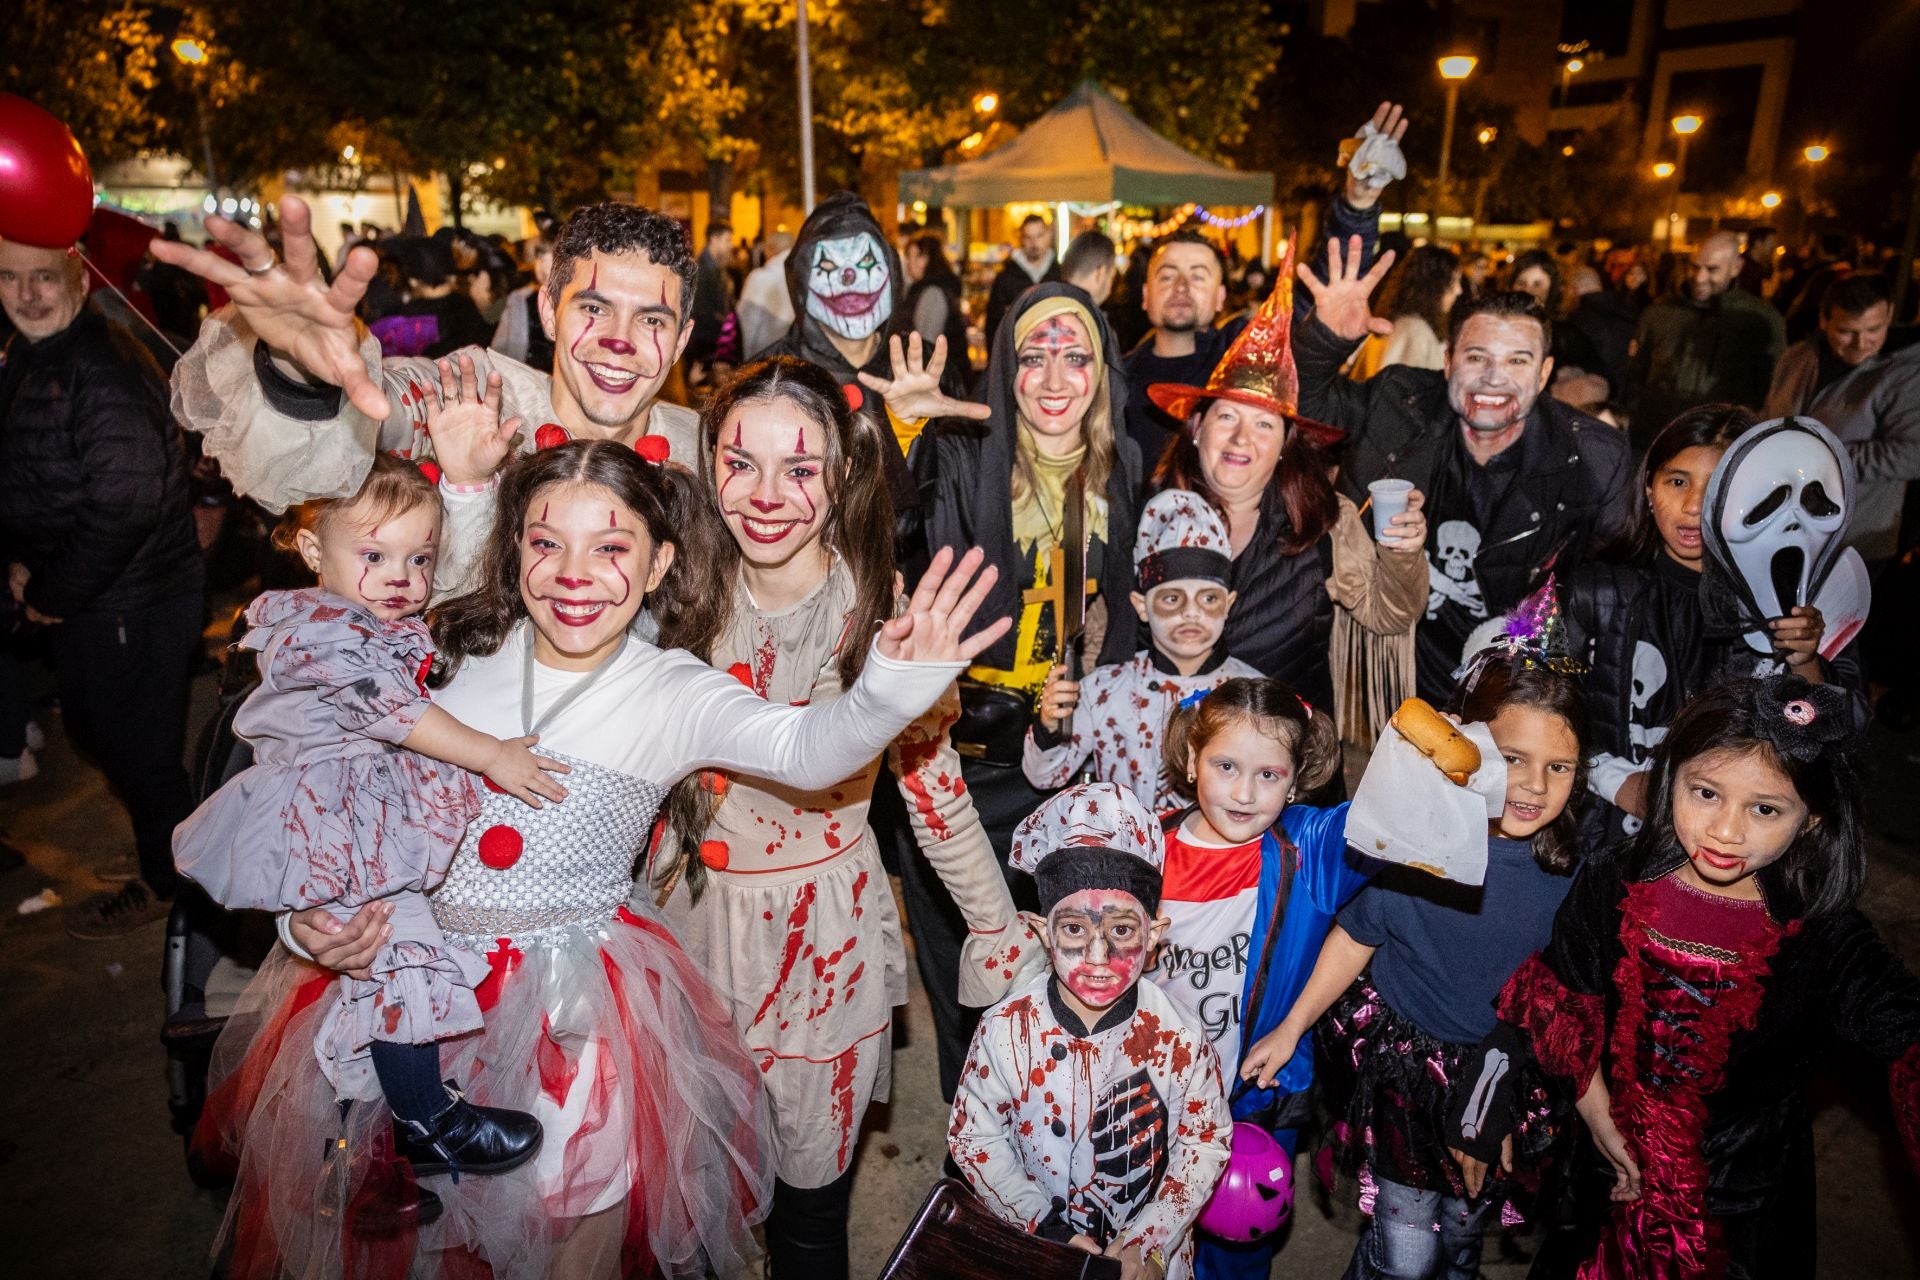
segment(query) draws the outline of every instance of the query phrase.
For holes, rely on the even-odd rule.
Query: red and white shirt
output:
[[[1178,1005],[1191,1027],[1209,1037],[1224,1071],[1231,1071],[1240,1058],[1241,1005],[1250,953],[1260,883],[1262,837],[1233,846],[1199,840],[1188,832],[1192,816],[1166,835],[1161,911],[1171,922],[1148,975]]]

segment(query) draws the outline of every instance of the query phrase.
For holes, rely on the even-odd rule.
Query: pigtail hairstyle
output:
[[[1291,557],[1316,545],[1338,521],[1338,501],[1330,476],[1332,467],[1324,451],[1289,419],[1275,471],[1268,484],[1268,493],[1277,493],[1287,519],[1271,531],[1280,554]],[[1172,434],[1152,476],[1154,490],[1184,489],[1197,493],[1226,518],[1225,508],[1206,482],[1196,442],[1205,410],[1192,413],[1183,429]]]
[[[516,624],[529,615],[521,590],[521,545],[526,516],[537,494],[554,485],[580,484],[600,487],[641,518],[653,543],[674,545],[674,561],[647,602],[661,624],[662,647],[675,647],[675,633],[700,630],[711,625],[707,615],[714,609],[711,558],[716,531],[711,510],[693,497],[691,481],[683,469],[648,462],[623,444],[580,440],[520,455],[508,462],[501,474],[495,518],[484,545],[475,588],[441,605],[430,617],[433,639],[441,654],[433,684],[444,684],[466,657],[496,654]]]
[[[1654,753],[1646,822],[1626,850],[1630,878],[1642,879],[1691,856],[1679,843],[1672,817],[1677,774],[1688,761],[1715,752],[1758,753],[1787,776],[1809,811],[1809,821],[1781,858],[1756,873],[1774,909],[1815,918],[1852,908],[1864,886],[1867,871],[1857,773],[1851,756],[1861,741],[1846,691],[1830,685],[1812,685],[1797,675],[1732,680],[1701,693],[1680,710]]]
[[[351,511],[368,527],[386,522],[421,505],[432,504],[438,509],[440,502],[437,486],[416,464],[385,453],[375,453],[370,469],[357,492],[348,498],[316,498],[289,507],[271,535],[272,546],[279,551],[298,556],[297,534],[306,529],[318,534],[324,525]]]
[[[1189,779],[1190,757],[1196,757],[1214,737],[1232,724],[1247,722],[1278,741],[1291,755],[1295,764],[1294,793],[1307,794],[1327,784],[1341,764],[1341,752],[1331,718],[1326,712],[1314,709],[1286,684],[1272,678],[1238,677],[1226,680],[1193,705],[1181,704],[1168,717],[1162,749],[1162,767],[1174,790],[1189,802],[1196,800],[1196,784]]]
[[[1522,650],[1512,655],[1486,653],[1476,669],[1476,676],[1457,687],[1446,709],[1465,723],[1490,722],[1507,706],[1529,706],[1559,717],[1569,726],[1577,742],[1575,776],[1566,806],[1554,820],[1534,833],[1530,842],[1534,860],[1543,870],[1556,875],[1570,875],[1580,859],[1577,812],[1586,791],[1586,748],[1590,739],[1589,716],[1584,690],[1577,676]]]
[[[822,429],[822,474],[829,505],[821,544],[841,560],[854,580],[855,598],[836,658],[843,687],[854,685],[877,632],[894,613],[894,516],[881,450],[898,447],[870,419],[852,410],[840,385],[822,368],[794,357],[778,356],[742,367],[713,394],[701,413],[701,461],[695,497],[718,526],[712,572],[703,585],[711,607],[675,641],[708,663],[731,618],[741,552],[724,523],[717,484],[725,424],[740,408],[783,400]],[[656,868],[655,882],[669,889],[675,875],[683,873],[696,902],[704,887],[704,866],[698,854],[725,790],[723,774],[704,770],[674,784],[665,807],[674,842],[673,854]]]

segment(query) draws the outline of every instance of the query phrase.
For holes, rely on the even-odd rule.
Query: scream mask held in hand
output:
[[[1734,442],[1715,469],[1709,482],[1702,533],[1707,562],[1702,594],[1710,622],[1721,632],[1746,631],[1749,644],[1761,653],[1771,649],[1765,634],[1765,622],[1788,615],[1795,606],[1821,603],[1822,591],[1842,559],[1846,532],[1853,505],[1854,469],[1846,450],[1825,426],[1808,418],[1780,418],[1754,428]],[[1842,580],[1853,579],[1853,564],[1848,564]]]
[[[816,321],[840,337],[852,341],[862,340],[884,325],[893,312],[892,281],[888,255],[871,234],[862,232],[850,236],[819,240],[812,245],[806,285],[806,310]]]

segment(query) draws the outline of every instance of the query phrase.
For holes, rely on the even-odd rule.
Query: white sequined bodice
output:
[[[644,849],[656,812],[668,793],[662,787],[559,752],[542,752],[572,767],[560,780],[569,793],[565,801],[535,810],[515,798],[486,789],[480,815],[468,828],[444,883],[430,898],[434,916],[451,941],[484,952],[500,938],[518,939],[571,925],[603,922],[630,898],[635,862]]]

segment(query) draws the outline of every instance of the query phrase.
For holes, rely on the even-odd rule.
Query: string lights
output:
[[[1191,209],[1192,215],[1210,227],[1223,230],[1236,230],[1253,222],[1262,216],[1266,210],[1265,205],[1257,205],[1247,212],[1237,217],[1227,218],[1214,213],[1202,206],[1192,204]]]

